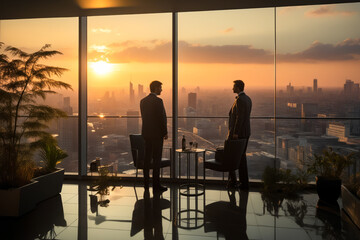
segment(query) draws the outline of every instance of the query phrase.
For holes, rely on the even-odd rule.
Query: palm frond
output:
[[[60,77],[63,73],[64,72],[69,70],[65,68],[56,67],[52,66],[44,66],[40,68],[33,71],[33,75],[38,78],[41,79],[45,78],[46,76],[49,77],[53,75]]]
[[[27,121],[22,124],[22,128],[26,130],[38,130],[47,128],[49,127],[45,124],[38,121]]]
[[[41,138],[45,136],[48,136],[48,133],[45,131],[37,130],[33,130],[31,131],[25,131],[24,133],[24,137],[31,138]]]
[[[67,117],[67,114],[63,111],[59,109],[56,109],[52,107],[45,105],[38,105],[34,108],[32,108],[29,114],[30,119],[31,118],[35,118],[39,120],[42,120],[46,122],[51,120],[55,118],[66,117]]]
[[[5,51],[9,52],[15,56],[19,56],[20,58],[24,58],[29,57],[29,54],[23,51],[18,48],[10,46],[9,46],[7,47],[6,47]]]
[[[53,88],[57,88],[61,89],[61,88],[65,89],[69,89],[73,90],[70,84],[60,81],[59,81],[52,79],[47,79],[45,83],[49,89]]]

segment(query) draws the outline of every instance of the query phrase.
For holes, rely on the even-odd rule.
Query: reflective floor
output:
[[[152,189],[146,192],[142,186],[127,186],[94,190],[85,184],[64,184],[61,194],[38,205],[36,209],[20,218],[0,218],[1,224],[1,232],[0,239],[124,239],[261,239],[360,239],[360,230],[355,227],[341,209],[341,199],[338,206],[329,206],[319,203],[317,194],[313,192],[303,192],[298,195],[287,198],[279,194],[264,194],[253,188],[249,193],[241,191],[227,191],[224,186],[206,188],[205,192],[198,191],[196,196],[186,196],[186,189],[179,189],[176,185],[168,186],[169,190],[161,194],[153,194]]]

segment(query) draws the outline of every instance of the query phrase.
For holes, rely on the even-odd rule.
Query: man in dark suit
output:
[[[145,151],[144,174],[144,178],[145,188],[148,188],[149,184],[149,172],[151,161],[153,164],[153,191],[165,191],[168,189],[165,187],[160,185],[160,165],[162,156],[163,140],[168,138],[167,131],[167,121],[166,114],[164,106],[162,99],[156,96],[161,95],[162,89],[162,83],[158,81],[153,81],[150,85],[150,89],[151,93],[147,96],[141,100],[140,105],[141,114],[142,118],[142,134],[145,140]]]
[[[229,113],[229,123],[228,140],[235,139],[247,139],[245,149],[240,161],[239,174],[240,188],[244,189],[248,189],[249,187],[248,171],[247,166],[246,152],[248,140],[250,136],[250,115],[252,106],[252,102],[250,98],[244,92],[244,82],[241,80],[234,80],[233,92],[237,94],[236,100],[235,100]],[[236,186],[236,175],[235,171],[229,173],[230,179],[229,186]]]

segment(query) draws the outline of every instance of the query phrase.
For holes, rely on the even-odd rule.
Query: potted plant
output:
[[[352,164],[353,160],[354,153],[347,154],[347,155],[335,152],[330,146],[328,149],[324,149],[321,155],[314,154],[314,156],[307,165],[307,169],[308,173],[316,175],[316,187],[319,198],[324,201],[330,203],[335,203],[339,197],[341,192],[341,175],[346,167]]]
[[[39,168],[37,168],[34,174],[35,177],[34,180],[40,182],[38,194],[39,201],[43,201],[60,193],[62,188],[64,172],[64,169],[57,169],[56,166],[58,164],[69,155],[58,146],[56,139],[52,135],[43,137],[43,138],[40,144],[40,149],[39,153],[42,165],[44,165]]]
[[[44,131],[47,127],[46,123],[55,118],[67,116],[65,112],[47,105],[41,104],[37,101],[40,99],[46,100],[47,94],[57,93],[53,90],[58,88],[71,89],[70,85],[61,81],[52,78],[53,75],[60,77],[66,69],[52,66],[44,65],[43,60],[62,53],[52,50],[47,50],[51,45],[46,45],[37,51],[32,53],[25,52],[18,48],[7,46],[0,54],[0,215],[5,216],[18,216],[34,208],[37,200],[34,195],[36,188],[37,182],[32,180],[34,169],[33,154],[39,146],[42,137],[50,134]],[[0,51],[4,44],[0,42]]]
[[[280,208],[284,210],[282,205],[284,200],[291,201],[299,201],[301,198],[298,191],[304,188],[307,182],[307,177],[305,173],[299,169],[295,175],[290,169],[278,169],[267,166],[264,171],[262,177],[264,188],[261,194],[261,196],[264,205],[263,210],[265,215],[265,208],[271,215],[279,217],[278,216]]]
[[[344,211],[347,213],[352,220],[357,226],[360,230],[360,173],[358,173],[356,177],[352,183],[342,185],[342,190],[341,188],[343,207]]]

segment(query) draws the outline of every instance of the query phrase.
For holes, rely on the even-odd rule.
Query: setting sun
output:
[[[108,73],[112,71],[112,65],[104,61],[99,61],[95,62],[92,62],[90,65],[93,70],[98,74],[103,75]]]

